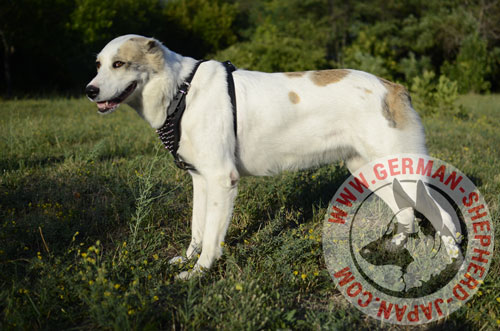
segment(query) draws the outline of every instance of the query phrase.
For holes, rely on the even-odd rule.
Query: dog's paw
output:
[[[401,247],[405,244],[407,240],[407,236],[403,233],[400,232],[393,236],[393,237],[391,240],[391,245],[395,247]]]
[[[180,273],[176,276],[176,279],[185,280],[187,280],[197,276],[201,276],[203,274],[204,270],[204,268],[198,265],[194,265],[196,266],[192,269],[188,271],[184,271]]]
[[[187,280],[193,277],[194,276],[192,272],[193,271],[184,271],[180,273],[176,276],[176,279],[183,280]]]
[[[441,236],[442,240],[449,258],[449,262],[452,262],[453,259],[456,259],[461,260],[462,256],[460,249],[460,248],[456,243],[454,239],[450,236]]]
[[[174,257],[169,260],[169,264],[184,264],[188,261],[185,257],[181,256],[178,256]]]

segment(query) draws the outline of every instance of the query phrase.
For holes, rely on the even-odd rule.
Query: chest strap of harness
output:
[[[186,170],[196,171],[195,167],[181,159],[177,152],[181,135],[181,129],[180,124],[186,105],[185,99],[190,87],[191,82],[200,64],[207,60],[200,60],[195,65],[189,76],[186,79],[178,88],[177,92],[167,109],[167,116],[164,124],[158,129],[156,131],[165,148],[168,149],[174,158],[174,162],[179,169]],[[222,63],[225,67],[227,74],[228,93],[230,97],[231,101],[233,116],[233,122],[235,137],[237,139],[237,118],[235,88],[232,72],[238,69],[229,61],[226,61]]]

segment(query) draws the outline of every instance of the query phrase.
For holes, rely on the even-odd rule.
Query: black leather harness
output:
[[[195,65],[190,74],[183,83],[179,86],[176,94],[172,101],[167,108],[167,116],[164,124],[160,128],[156,130],[160,139],[165,147],[173,155],[176,166],[184,170],[196,171],[194,166],[182,160],[177,153],[181,136],[181,129],[180,124],[186,105],[186,96],[189,90],[191,82],[200,64],[207,60],[200,60]],[[232,72],[238,69],[229,61],[226,61],[222,63],[225,67],[227,74],[228,91],[231,101],[233,116],[233,123],[235,136],[235,140],[237,137],[237,113],[236,104],[235,87]]]

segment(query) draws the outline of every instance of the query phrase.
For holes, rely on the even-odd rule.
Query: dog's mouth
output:
[[[117,97],[110,100],[101,102],[97,102],[98,110],[100,113],[105,114],[115,110],[117,108],[118,108],[123,101],[133,93],[137,86],[137,82],[135,81],[134,81]]]

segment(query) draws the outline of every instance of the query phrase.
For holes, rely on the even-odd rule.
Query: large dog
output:
[[[213,61],[199,62],[172,52],[156,40],[136,35],[125,35],[112,40],[97,56],[98,75],[87,85],[86,92],[89,98],[97,103],[99,112],[103,114],[111,113],[122,103],[128,104],[154,128],[160,129],[167,119],[167,108],[174,102],[179,87],[187,80],[192,80],[185,87],[185,111],[182,117],[177,153],[182,161],[192,166],[188,168],[193,181],[192,239],[186,253],[188,258],[201,254],[193,270],[183,273],[179,276],[184,278],[211,266],[222,253],[221,248],[231,217],[239,179],[245,175],[268,176],[287,170],[297,170],[329,163],[343,159],[351,172],[372,160],[385,156],[400,153],[426,154],[424,132],[418,115],[412,107],[408,93],[402,86],[360,71],[346,69],[284,73],[266,73],[242,70],[230,72],[223,63]],[[409,207],[397,213],[398,223],[407,226],[400,226],[394,240],[399,245],[405,241],[414,218],[413,208]],[[448,213],[437,206],[447,234],[455,238],[456,229]],[[382,197],[395,212],[400,211],[393,197]],[[234,80],[236,108],[228,90],[228,84]],[[447,248],[452,256],[455,243],[450,242]],[[176,257],[171,261],[185,261],[184,257]]]

